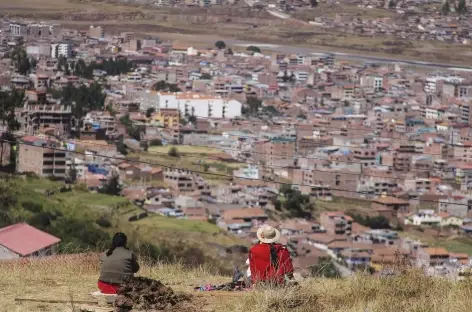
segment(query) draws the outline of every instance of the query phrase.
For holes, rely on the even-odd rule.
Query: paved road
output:
[[[367,56],[359,54],[349,53],[333,52],[328,48],[325,49],[293,46],[287,45],[265,44],[263,43],[251,42],[227,38],[223,39],[227,45],[232,45],[247,46],[254,45],[274,51],[289,54],[295,54],[299,53],[304,54],[321,54],[330,53],[342,60],[351,60],[367,62],[384,63],[397,63],[417,67],[431,69],[443,69],[467,71],[472,71],[472,67],[444,63],[426,62],[414,60],[389,58],[387,57]],[[266,11],[273,16],[283,19],[291,18],[291,16],[277,10],[273,10],[266,8]],[[252,8],[254,0],[245,0],[246,4]],[[206,40],[202,38],[204,42]]]
[[[261,49],[265,46],[270,50],[282,53],[291,54],[301,53],[302,54],[323,54],[330,53],[340,59],[349,60],[354,60],[367,62],[384,63],[395,63],[430,69],[440,69],[461,70],[472,71],[472,67],[466,66],[460,66],[452,64],[442,63],[425,62],[421,61],[404,59],[397,59],[384,57],[368,56],[351,53],[332,52],[328,48],[324,49],[316,48],[302,47],[286,45],[266,44],[265,43],[251,42],[233,39],[223,39],[227,45],[233,45],[246,46],[253,45],[261,47]]]

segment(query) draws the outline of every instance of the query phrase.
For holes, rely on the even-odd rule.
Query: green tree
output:
[[[111,58],[100,61],[102,62],[97,62],[93,61],[88,65],[85,64],[84,60],[80,59],[77,62],[73,70],[77,76],[83,77],[88,79],[92,79],[94,70],[100,70],[104,71],[108,75],[114,76],[126,73],[130,71],[134,68],[134,65],[125,58],[121,57],[113,59]]]
[[[57,65],[56,63],[57,69],[58,71],[62,71],[63,72],[67,75],[71,74],[70,73],[69,65],[66,57],[62,56],[60,56],[57,61]]]
[[[388,2],[388,6],[391,10],[392,9],[396,8],[396,4],[395,0],[391,0]]]
[[[247,46],[247,51],[251,51],[255,53],[261,53],[261,51],[259,47],[255,46],[249,46],[248,48]]]
[[[87,78],[92,78],[90,77],[85,77],[87,72],[87,65],[86,65],[84,60],[83,59],[79,59],[75,64],[74,72],[76,76]]]
[[[116,144],[118,152],[123,155],[127,155],[128,153],[126,145],[124,144],[124,140],[123,135],[121,135],[118,140]]]
[[[466,1],[464,0],[459,0],[456,11],[461,14],[463,14],[467,13],[467,8]]]
[[[233,50],[230,48],[227,49],[227,54],[229,55],[233,55]]]
[[[29,73],[31,66],[31,65],[25,50],[21,47],[15,47],[11,54],[11,58],[16,71],[22,75],[25,75]]]
[[[289,185],[282,185],[278,193],[283,195],[285,199],[282,204],[282,209],[283,207],[290,217],[295,218],[302,218],[311,219],[315,208],[314,204],[311,201],[309,196],[303,194],[299,191],[294,189]]]
[[[450,5],[448,0],[446,0],[444,4],[443,5],[441,10],[443,15],[448,15],[450,12]]]
[[[258,114],[259,110],[262,106],[262,101],[256,97],[248,97],[246,102],[247,102],[248,109],[247,114],[251,116],[255,116]]]
[[[272,105],[267,105],[269,106],[264,106],[262,107],[264,112],[270,115],[275,116],[280,115],[279,111]]]
[[[157,91],[162,91],[167,90],[168,86],[168,84],[163,80],[157,82],[152,86],[152,90]]]
[[[106,185],[101,189],[101,192],[107,194],[112,195],[116,195],[116,196],[120,195],[121,191],[121,186],[119,182],[119,176],[117,175],[113,175],[108,181]]]
[[[312,8],[315,7],[319,6],[318,5],[318,0],[310,0],[310,4]]]
[[[69,173],[69,179],[71,184],[75,184],[77,181],[77,170],[78,169],[72,168]]]
[[[1,141],[0,160],[0,164],[3,164],[3,159],[6,145],[12,145],[16,140],[12,132],[19,130],[20,125],[16,118],[15,113],[15,107],[21,107],[24,97],[24,92],[14,89],[11,92],[5,91],[4,92],[0,91],[0,121],[5,128],[6,126],[6,131],[4,131],[0,137]]]
[[[368,227],[372,229],[390,229],[391,227],[388,219],[383,216],[373,216],[375,217],[367,216],[363,216],[359,214],[350,214],[354,221],[364,226]]]
[[[150,139],[150,144],[148,145],[153,146],[162,146],[162,141],[158,139],[152,139],[151,141]]]
[[[171,147],[168,152],[168,155],[172,157],[176,157],[176,158],[180,157],[180,155],[176,147]]]
[[[72,84],[68,84],[67,86],[63,87],[59,95],[61,102],[68,106],[71,106],[73,115],[75,116],[77,120],[81,120],[86,113],[92,110],[103,110],[106,96],[100,84],[96,82],[92,82],[89,86],[82,84],[78,87],[73,86]]]
[[[203,80],[211,80],[212,78],[212,76],[210,74],[206,73],[202,73],[201,78]]]
[[[190,115],[188,118],[188,122],[192,123],[194,125],[196,124],[197,118],[195,115]]]
[[[178,86],[177,84],[170,84],[165,81],[162,80],[157,82],[152,86],[152,90],[157,91],[162,91],[177,92],[181,92],[181,90]]]
[[[18,205],[19,201],[19,193],[17,185],[11,183],[6,180],[2,179],[0,182],[0,227],[4,227],[13,224],[17,221],[15,215],[12,210]]]
[[[149,118],[150,118],[155,111],[156,111],[154,107],[149,107],[146,111],[146,117]]]
[[[33,57],[30,59],[30,68],[32,69],[36,69],[37,65],[37,59]]]
[[[218,40],[220,41],[216,41],[215,44],[216,48],[222,50],[220,49],[225,49],[226,47],[226,45],[224,41]]]
[[[169,92],[181,92],[181,89],[179,88],[177,84],[169,84],[168,87]]]

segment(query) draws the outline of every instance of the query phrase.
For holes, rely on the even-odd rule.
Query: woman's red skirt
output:
[[[98,281],[98,287],[102,294],[116,294],[118,289],[121,286],[118,284],[111,284],[100,281]]]

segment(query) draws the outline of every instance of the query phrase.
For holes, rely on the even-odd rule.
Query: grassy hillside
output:
[[[235,245],[245,244],[245,242],[234,237],[212,224],[200,221],[174,219],[151,214],[147,217],[134,222],[129,222],[128,217],[144,211],[129,202],[124,198],[102,194],[91,193],[80,187],[74,187],[71,191],[59,192],[60,183],[34,178],[12,178],[0,180],[0,212],[8,217],[1,220],[3,226],[18,222],[26,222],[45,231],[62,238],[61,251],[67,253],[90,251],[103,251],[109,243],[111,235],[118,230],[127,233],[133,249],[144,255],[155,259],[166,260],[180,259],[185,263],[191,265],[198,265],[204,263],[211,263],[215,269],[231,270],[234,262],[242,259],[237,256],[225,253],[226,248]],[[47,196],[47,191],[52,189],[57,190],[54,194]],[[96,222],[101,219],[109,222]]]
[[[144,264],[139,275],[158,279],[177,291],[191,294],[191,303],[186,311],[208,311],[231,312],[243,311],[260,312],[272,311],[279,312],[311,312],[315,311],[332,312],[445,312],[460,312],[472,310],[472,302],[470,298],[472,291],[471,280],[458,283],[438,278],[429,278],[413,270],[407,271],[402,277],[380,278],[359,275],[351,279],[307,279],[301,282],[301,288],[274,290],[258,290],[232,293],[228,292],[194,292],[192,288],[203,284],[228,282],[230,277],[210,274],[206,268],[187,269],[180,264],[164,265],[158,264],[150,265]],[[98,271],[98,257],[93,255],[88,257],[78,257],[72,256],[24,262],[0,263],[0,286],[3,291],[0,300],[2,311],[56,311],[60,312],[71,311],[78,307],[77,300],[91,300],[90,292],[95,291]],[[13,300],[18,297],[67,300],[66,304],[26,303],[18,303]]]

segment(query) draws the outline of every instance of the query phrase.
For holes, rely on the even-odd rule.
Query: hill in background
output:
[[[73,253],[105,250],[110,242],[112,234],[118,231],[124,232],[128,235],[131,247],[143,256],[156,260],[165,261],[177,260],[187,265],[194,266],[205,264],[210,265],[215,271],[232,272],[233,264],[244,262],[246,255],[240,256],[226,252],[227,248],[236,245],[244,245],[245,242],[228,234],[217,226],[207,222],[175,219],[152,214],[133,222],[127,221],[131,216],[146,212],[123,197],[92,193],[79,186],[68,189],[58,182],[30,177],[11,177],[0,180],[0,213],[6,217],[0,220],[1,227],[20,222],[25,222],[62,239],[59,253]]]

